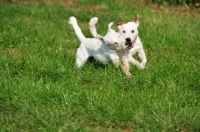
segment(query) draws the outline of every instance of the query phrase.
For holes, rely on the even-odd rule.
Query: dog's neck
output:
[[[135,44],[136,41],[138,37],[138,34],[134,39],[132,43]]]
[[[105,50],[107,50],[107,52],[112,53],[112,52],[116,52],[116,48],[112,47],[114,46],[109,45],[102,41],[103,45],[105,46]]]

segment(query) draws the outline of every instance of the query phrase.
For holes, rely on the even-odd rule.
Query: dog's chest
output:
[[[131,49],[130,49],[129,53],[133,55],[137,54],[140,49],[140,46],[138,45],[133,45],[135,46]]]

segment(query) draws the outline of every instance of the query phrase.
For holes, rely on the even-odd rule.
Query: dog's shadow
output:
[[[105,68],[105,64],[100,63],[100,62],[95,59],[93,58],[95,57],[89,57],[87,61],[87,62],[91,64],[96,68]]]

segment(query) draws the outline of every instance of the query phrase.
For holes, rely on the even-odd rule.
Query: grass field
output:
[[[74,131],[91,132],[130,132],[134,131],[138,132],[142,131],[157,132],[195,132],[200,131],[200,24],[200,14],[198,10],[192,13],[176,11],[175,7],[168,10],[152,9],[139,3],[135,3],[134,0],[123,2],[113,2],[110,0],[93,1],[87,0],[74,1],[66,0],[65,3],[28,3],[24,4],[20,3],[16,4],[7,2],[0,2],[0,132],[32,131],[34,132],[38,131],[59,132],[66,131],[70,132]],[[136,14],[141,15],[141,22],[139,28],[139,35],[143,43],[147,57],[147,69],[142,71],[135,66],[130,67],[133,77],[129,78],[122,72],[121,68],[116,68],[111,64],[103,65],[93,60],[86,63],[82,69],[75,68],[75,52],[80,43],[68,21],[70,16],[75,16],[85,36],[92,37],[88,28],[88,22],[91,17],[97,16],[99,20],[97,27],[99,33],[104,34],[107,32],[107,24],[113,20],[128,21],[134,20]]]

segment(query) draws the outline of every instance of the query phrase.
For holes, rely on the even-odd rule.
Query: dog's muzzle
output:
[[[128,49],[130,49],[134,47],[134,44],[132,43],[130,38],[126,38],[126,40],[125,45],[126,45]]]
[[[124,44],[126,45],[128,49],[130,49],[134,47],[134,43],[130,42],[129,43],[127,42]]]

